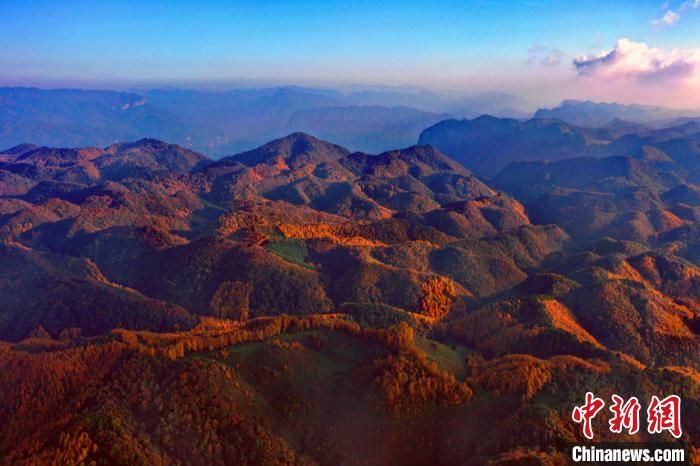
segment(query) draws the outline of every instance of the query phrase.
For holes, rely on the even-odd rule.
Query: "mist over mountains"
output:
[[[414,144],[421,130],[448,117],[473,117],[483,113],[512,116],[524,115],[526,104],[516,97],[501,93],[492,93],[468,97],[450,98],[427,92],[411,92],[396,90],[356,90],[345,92],[289,86],[263,89],[240,89],[222,92],[179,90],[151,90],[137,93],[110,91],[91,91],[64,89],[44,90],[33,88],[0,88],[0,147],[6,148],[28,141],[43,145],[70,147],[81,146],[105,146],[115,142],[150,137],[171,141],[213,157],[218,157],[252,148],[274,138],[296,131],[306,131],[348,146],[352,149],[376,152]]]
[[[533,105],[516,96],[496,91],[472,95],[444,94],[420,90],[395,88],[351,88],[340,90],[288,86],[282,87],[211,92],[191,90],[159,89],[135,92],[82,90],[74,89],[0,88],[0,147],[7,148],[26,142],[59,147],[94,146],[102,147],[116,142],[151,137],[170,141],[215,158],[253,148],[269,140],[297,131],[307,132],[359,151],[378,152],[415,144],[424,129],[448,119],[475,118],[485,115],[523,120],[533,117]],[[605,128],[614,133],[635,132],[640,134],[652,130],[695,124],[697,112],[636,105],[611,104],[569,100],[554,108],[537,110],[534,115],[538,119],[557,120],[583,128]]]
[[[615,120],[620,120],[638,124],[650,124],[657,126],[672,125],[674,121],[684,117],[700,115],[700,110],[676,109],[659,106],[637,105],[626,105],[615,103],[600,103],[588,101],[572,100],[565,100],[558,107],[538,109],[534,114],[535,118],[559,119],[577,125],[591,127],[597,127],[604,126]]]

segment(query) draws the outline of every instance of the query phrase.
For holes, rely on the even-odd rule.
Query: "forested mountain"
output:
[[[695,136],[672,139],[636,134],[619,136],[605,145],[622,153],[584,157],[593,140],[611,130],[580,130],[560,122],[503,120],[479,119],[464,134],[499,148],[501,134],[536,134],[538,143],[529,146],[513,135],[527,157],[501,152],[503,165],[492,179],[477,177],[466,167],[429,144],[371,154],[360,152],[298,132],[216,161],[180,146],[152,139],[73,149],[27,144],[0,152],[0,371],[0,450],[4,464],[565,464],[569,444],[583,442],[581,431],[571,420],[571,409],[589,391],[640,397],[673,393],[683,397],[683,440],[697,443],[700,384],[700,193]],[[600,418],[595,421],[597,439],[619,441]],[[537,161],[536,145],[544,155],[550,146],[558,157]],[[635,440],[672,440],[644,433]]]

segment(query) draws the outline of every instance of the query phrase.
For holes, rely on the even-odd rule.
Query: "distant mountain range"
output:
[[[171,141],[213,157],[218,157],[255,147],[271,139],[296,131],[306,131],[346,145],[353,150],[375,152],[414,145],[422,129],[450,116],[472,117],[485,113],[518,117],[528,114],[523,110],[527,105],[515,96],[500,93],[447,97],[427,92],[410,92],[384,89],[340,91],[289,86],[263,89],[240,89],[222,92],[210,92],[179,90],[151,90],[137,93],[108,91],[91,91],[67,89],[45,90],[33,88],[0,88],[0,147],[9,147],[29,141],[43,145],[68,147],[83,146],[105,146],[115,142],[150,137]]]
[[[610,141],[613,137],[612,131],[594,130],[577,127],[559,120],[535,119],[524,121],[482,116],[472,120],[445,120],[423,131],[419,138],[419,144],[431,145],[481,175],[487,177],[493,176],[510,162],[521,160],[555,160],[570,157],[590,154],[598,141]]]
[[[532,116],[530,104],[515,96],[500,92],[488,92],[474,95],[440,94],[429,91],[381,88],[335,90],[287,86],[281,87],[214,92],[160,89],[137,92],[100,91],[72,89],[0,88],[0,148],[8,148],[25,142],[58,147],[106,146],[116,142],[150,137],[170,141],[215,158],[250,149],[272,139],[297,131],[307,132],[343,145],[352,150],[376,153],[421,142],[433,144],[455,157],[455,141],[431,139],[438,128],[453,128],[455,123],[444,123],[421,134],[427,128],[453,118],[475,118],[483,115],[512,119],[500,131],[512,132],[488,147],[477,144],[469,149],[481,159],[479,163],[462,162],[490,177],[503,166],[498,160],[511,158],[508,145],[514,141],[521,160],[536,159],[547,149],[538,146],[538,138],[546,137],[545,146],[556,147],[556,158],[588,154],[592,145],[613,139],[617,135],[634,133],[641,135],[660,130],[690,135],[700,123],[696,113],[660,107],[613,104],[568,100],[555,108],[537,110],[534,117],[547,123],[525,122]],[[468,124],[470,131],[479,133],[502,120],[487,119]],[[547,131],[562,132],[557,143],[547,135]],[[518,125],[523,125],[517,137],[513,132]]]
[[[449,114],[437,114],[404,107],[351,106],[349,107],[321,107],[298,110],[291,115],[288,126],[297,131],[307,132],[356,150],[375,152],[413,145],[422,130],[449,117]]]
[[[669,121],[660,127],[632,123],[618,119],[614,120],[603,126],[594,128],[572,124],[558,119],[535,118],[528,120],[520,120],[483,116],[472,120],[444,120],[423,131],[419,138],[419,144],[431,145],[481,176],[491,178],[511,162],[543,160],[552,161],[585,156],[597,157],[618,155],[661,160],[669,157],[684,166],[694,174],[700,168],[697,164],[698,151],[697,142],[700,138],[700,119],[685,118]]]
[[[559,119],[579,126],[596,127],[602,127],[614,120],[624,120],[634,123],[652,124],[652,126],[677,125],[676,119],[691,116],[700,116],[700,110],[689,110],[673,109],[661,106],[627,105],[615,103],[601,103],[589,101],[571,100],[565,100],[559,106],[549,109],[540,109],[535,112],[534,118]]]

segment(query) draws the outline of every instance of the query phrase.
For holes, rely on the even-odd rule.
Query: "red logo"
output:
[[[676,438],[680,438],[682,434],[681,421],[681,398],[676,395],[670,395],[661,400],[655,394],[650,400],[647,410],[647,433],[652,434],[658,434],[667,431]],[[614,433],[619,434],[626,430],[628,434],[633,435],[640,431],[640,415],[641,405],[637,397],[631,397],[626,401],[618,395],[612,394],[612,403],[609,409],[612,413],[612,417],[608,420],[609,430]],[[586,392],[585,403],[580,406],[575,406],[572,412],[572,421],[582,425],[583,435],[591,441],[594,437],[592,422],[595,417],[605,406],[605,402],[590,392]]]
[[[647,412],[648,426],[648,433],[653,434],[660,433],[666,430],[670,432],[675,438],[679,438],[682,434],[680,422],[680,412],[681,400],[679,396],[675,395],[671,395],[661,400],[656,396],[652,396]]]
[[[572,413],[572,419],[577,423],[583,423],[583,433],[586,438],[593,439],[594,436],[592,426],[592,420],[605,405],[605,402],[601,399],[594,396],[592,392],[586,392],[586,401],[584,405],[575,407]]]
[[[630,435],[636,434],[639,430],[639,414],[641,406],[637,398],[633,396],[623,404],[623,399],[617,395],[612,395],[613,404],[610,409],[614,416],[609,420],[609,427],[611,432],[616,433],[621,433],[623,429],[627,429]]]

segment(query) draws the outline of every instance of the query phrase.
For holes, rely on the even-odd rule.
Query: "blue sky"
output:
[[[607,98],[626,88],[623,100],[652,100],[664,97],[659,77],[673,74],[661,69],[652,79],[624,76],[602,69],[603,63],[592,61],[588,68],[575,68],[573,61],[578,56],[614,51],[619,40],[624,38],[668,54],[669,66],[679,60],[672,50],[688,50],[681,58],[695,66],[693,51],[700,48],[700,9],[697,0],[676,1],[618,0],[613,2],[524,0],[438,1],[226,1],[84,1],[2,0],[0,4],[0,84],[79,85],[90,87],[117,87],[163,85],[195,86],[260,85],[289,83],[319,85],[368,84],[407,85],[476,91],[495,87],[526,95],[537,100],[552,100],[571,95]],[[688,73],[676,87],[696,87],[695,73]]]

